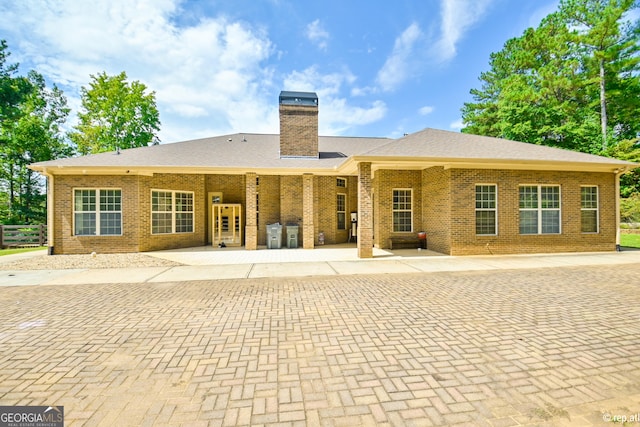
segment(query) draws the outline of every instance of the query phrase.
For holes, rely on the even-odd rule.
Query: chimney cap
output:
[[[307,92],[285,91],[281,91],[279,98],[279,104],[284,105],[294,105],[317,106],[318,104],[318,95],[314,92]]]

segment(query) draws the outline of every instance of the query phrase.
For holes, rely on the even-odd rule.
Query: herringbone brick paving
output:
[[[288,426],[449,425],[509,426],[518,425],[607,425],[606,414],[630,416],[640,411],[640,264],[623,266],[419,274],[233,280],[105,285],[32,286],[0,289],[0,405],[65,405],[66,426],[225,426],[248,425]]]

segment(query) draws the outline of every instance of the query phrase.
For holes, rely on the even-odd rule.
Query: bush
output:
[[[640,223],[640,193],[636,193],[631,196],[627,198],[621,200],[620,218],[622,223]]]

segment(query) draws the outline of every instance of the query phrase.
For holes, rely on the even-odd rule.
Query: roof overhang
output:
[[[242,167],[195,167],[163,166],[40,166],[36,164],[29,166],[32,170],[37,171],[45,175],[93,175],[152,176],[156,174],[217,174],[240,175],[251,172],[261,175],[295,175],[310,174],[323,176],[348,175],[358,175],[358,164],[364,162],[371,163],[372,171],[388,169],[395,170],[422,170],[433,167],[442,167],[446,169],[483,169],[518,170],[563,171],[615,173],[623,173],[640,167],[638,164],[623,161],[603,162],[544,161],[536,160],[504,159],[475,159],[418,157],[386,157],[352,156],[342,163],[333,167],[314,167],[311,159],[308,166],[260,168]]]
[[[449,158],[415,158],[397,157],[393,158],[382,157],[352,156],[340,168],[341,172],[348,174],[357,174],[358,163],[367,162],[371,163],[373,171],[384,169],[411,170],[421,170],[433,167],[442,167],[446,169],[483,169],[516,170],[565,171],[588,172],[620,173],[632,170],[640,166],[634,163],[621,161],[615,162],[587,162],[551,161],[508,159],[471,159]]]

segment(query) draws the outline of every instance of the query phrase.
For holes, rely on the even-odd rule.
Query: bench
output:
[[[395,236],[388,239],[388,245],[390,250],[403,248],[421,248],[426,249],[426,239],[420,239],[416,236]]]

